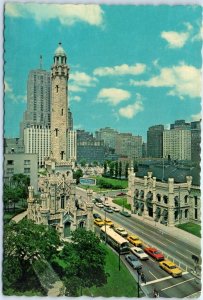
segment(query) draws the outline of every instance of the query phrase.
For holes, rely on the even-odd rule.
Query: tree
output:
[[[118,175],[118,161],[116,161],[115,164],[115,176],[117,179]]]
[[[133,165],[134,172],[137,172],[138,170],[138,165],[136,161],[137,160],[134,160]]]
[[[110,171],[110,177],[113,177],[114,173],[114,167],[115,165],[113,161],[112,162],[111,161],[109,165]]]
[[[125,177],[128,178],[128,173],[129,163],[127,161],[125,168]]]
[[[102,246],[98,237],[91,231],[86,231],[83,229],[78,229],[72,233],[72,243],[67,243],[64,247],[60,254],[53,259],[52,262],[55,269],[61,275],[66,287],[68,297],[69,296],[77,296],[82,294],[82,288],[89,288],[93,286],[101,286],[107,282],[107,274],[105,271],[105,260],[106,252]]]
[[[107,161],[105,161],[104,164],[104,174],[108,173],[107,172]]]
[[[93,161],[93,165],[94,167],[98,166],[98,162],[97,161]]]
[[[12,222],[4,226],[3,253],[3,288],[5,293],[7,289],[11,288],[17,291],[22,290],[24,286],[28,285],[30,278],[30,274],[33,274],[32,266],[32,262],[37,259],[44,258],[49,261],[53,255],[57,253],[57,249],[60,244],[60,240],[57,231],[50,227],[43,225],[34,224],[31,220],[24,219],[18,223]]]
[[[84,159],[80,161],[80,165],[83,167],[87,166],[86,165],[86,160]]]
[[[73,173],[73,178],[76,179],[76,184],[79,184],[79,181],[80,177],[83,177],[83,171],[80,169],[79,169],[74,172]]]
[[[123,162],[119,161],[118,174],[118,175],[121,180],[122,170],[122,163]]]

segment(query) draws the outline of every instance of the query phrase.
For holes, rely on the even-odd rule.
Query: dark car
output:
[[[99,214],[95,213],[93,213],[94,220],[95,219],[101,219],[101,216]]]
[[[124,216],[126,217],[130,217],[131,215],[129,212],[125,211],[120,211],[119,213]]]
[[[98,198],[95,198],[95,202],[99,203],[103,203],[102,199]]]
[[[112,209],[108,207],[104,207],[104,211],[105,211],[109,213],[113,213],[113,210]]]
[[[127,254],[126,256],[125,254],[125,258],[128,262],[133,268],[134,269],[140,269],[142,268],[142,264],[138,259],[138,258],[131,254]]]

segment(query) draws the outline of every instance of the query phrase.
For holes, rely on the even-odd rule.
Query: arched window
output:
[[[185,200],[185,204],[189,203],[188,202],[188,195],[185,195],[184,200]]]
[[[187,220],[188,216],[188,209],[186,209],[185,212],[185,217]]]
[[[168,204],[168,196],[164,195],[163,198],[163,200],[165,204]]]
[[[137,189],[135,189],[135,196],[138,197],[139,195],[139,190]]]
[[[161,196],[162,195],[158,194],[155,196],[157,197],[157,201],[160,202],[161,200]]]
[[[180,206],[179,205],[179,200],[178,196],[175,196],[174,201],[175,208],[176,207]]]

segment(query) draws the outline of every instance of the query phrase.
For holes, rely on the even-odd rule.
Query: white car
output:
[[[121,227],[118,227],[114,229],[115,231],[116,232],[120,235],[124,237],[127,237],[128,235],[127,231],[125,231],[125,229]]]
[[[120,211],[119,208],[115,207],[116,206],[112,206],[110,207],[113,211],[118,212]]]
[[[110,207],[110,204],[108,202],[104,202],[104,206],[106,207]]]
[[[100,208],[103,208],[105,206],[101,203],[96,203],[95,205]]]
[[[141,260],[148,260],[149,258],[149,256],[139,247],[131,247],[130,249],[132,253],[136,256]]]

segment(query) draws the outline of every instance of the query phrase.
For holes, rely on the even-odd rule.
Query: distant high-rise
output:
[[[199,121],[194,121],[196,122],[191,122],[191,160],[195,162],[200,162],[201,146],[200,148],[201,142],[201,122]]]
[[[165,157],[169,157],[174,160],[191,160],[191,131],[186,129],[173,129],[169,130],[165,130],[163,133],[163,156]]]
[[[175,120],[175,123],[174,124],[170,124],[170,129],[190,129],[191,125],[190,123],[186,122],[184,121],[186,120]]]
[[[142,157],[142,137],[140,136],[134,136],[130,133],[119,133],[116,137],[115,153],[119,155],[120,156],[126,156],[130,159],[134,159]]]
[[[116,139],[117,134],[118,136],[118,132],[115,130],[109,127],[104,127],[106,128],[102,128],[95,132],[96,138],[99,140],[103,140],[105,145],[106,146],[110,148],[115,149]]]
[[[23,120],[21,124],[21,137],[23,137],[23,132],[24,128],[28,128],[32,125],[50,126],[50,118],[51,96],[51,87],[50,72],[40,69],[30,71],[28,78],[27,85],[27,109],[24,114]]]
[[[68,128],[69,130],[73,130],[73,122],[72,111],[71,113],[70,108],[68,108]]]
[[[162,158],[163,156],[163,136],[164,126],[162,125],[156,125],[149,128],[147,132],[147,155],[148,157],[157,158]]]

